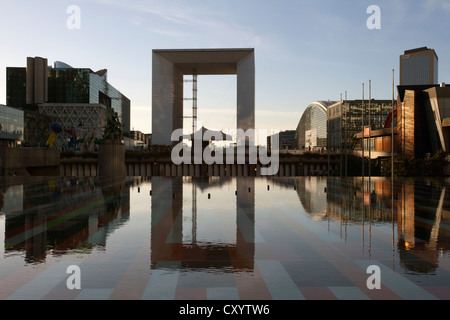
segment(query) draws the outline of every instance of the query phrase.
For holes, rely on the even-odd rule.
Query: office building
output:
[[[400,56],[400,85],[423,85],[438,84],[438,57],[435,50],[424,47],[405,51],[403,55]]]
[[[64,130],[71,130],[74,126],[90,136],[94,134],[95,138],[101,138],[106,116],[106,107],[111,107],[118,115],[124,133],[128,133],[130,129],[130,100],[120,92],[107,81],[107,70],[105,69],[95,72],[88,68],[74,68],[65,63],[57,61],[53,66],[48,66],[47,59],[39,57],[32,58],[28,57],[26,68],[7,67],[7,104],[11,106],[38,112],[51,117],[53,121],[60,124]],[[57,139],[62,143],[69,138],[66,134],[62,133]]]
[[[87,68],[73,68],[61,62],[56,62],[54,68],[49,68],[48,77],[48,98],[47,103],[94,104],[102,104],[107,107],[112,107],[117,114],[122,123],[124,132],[130,132],[130,100],[120,92],[107,81],[107,70],[105,69],[95,72]]]
[[[24,111],[19,109],[3,105],[0,105],[0,146],[5,147],[15,147],[20,146],[24,139]]]
[[[387,158],[391,157],[392,149],[392,127],[390,127],[371,131],[370,137],[365,131],[364,140],[364,155],[367,159],[370,155],[370,159]],[[397,152],[398,148],[397,131],[396,125],[394,128],[394,156],[398,155]],[[357,141],[357,154],[362,155],[360,143],[361,143],[362,132],[358,133],[355,137]]]
[[[6,84],[6,105],[11,106],[22,109],[26,108],[26,68],[16,67],[8,67],[6,70],[7,79]]]
[[[360,100],[344,101],[338,102],[328,107],[328,131],[329,145],[330,149],[335,151],[361,149],[360,142],[356,138],[357,133],[362,133],[363,127],[369,129],[369,123],[372,131],[385,128],[387,119],[392,110],[392,100],[372,100]],[[372,138],[369,147],[374,148],[375,140]],[[369,119],[369,105],[370,107],[370,122]]]
[[[277,139],[278,141],[278,148],[279,150],[283,150],[292,149],[293,147],[293,143],[296,132],[295,130],[288,130],[286,131],[282,131],[274,134],[267,137],[267,149],[272,150],[273,143],[273,139]]]
[[[417,158],[424,158],[441,150],[447,153],[450,149],[450,88],[443,83],[442,84],[415,86],[398,86],[398,108],[397,113],[398,123],[397,127],[398,153],[404,156],[409,156]]]
[[[319,151],[326,150],[327,146],[327,108],[336,102],[317,101],[310,104],[303,113],[296,130],[293,144],[293,149],[312,151]]]
[[[135,140],[143,142],[145,142],[145,137],[143,132],[137,130],[133,130],[131,131],[129,136]]]
[[[449,152],[450,148],[450,88],[443,83],[431,85],[403,86],[397,86],[398,94],[397,108],[394,113],[394,154],[410,158],[423,159],[430,157],[440,151]],[[372,142],[370,145],[372,159],[390,155],[391,149],[392,130],[390,116],[385,128],[372,131],[371,138]],[[369,139],[367,135],[364,138],[365,151],[369,151],[368,141]],[[362,131],[355,136],[358,141],[358,145],[361,143]]]
[[[144,134],[144,143],[148,145],[146,146],[150,146],[152,145],[151,140],[152,142],[152,135],[151,133],[149,134]]]

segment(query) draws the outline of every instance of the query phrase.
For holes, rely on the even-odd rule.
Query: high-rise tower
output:
[[[434,49],[430,49],[426,47],[423,47],[405,51],[403,55],[400,56],[400,85],[423,85],[438,84],[438,58]]]

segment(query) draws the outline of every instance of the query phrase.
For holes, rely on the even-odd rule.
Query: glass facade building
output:
[[[10,147],[20,145],[24,138],[24,111],[14,108],[2,105],[0,105],[0,145],[6,146],[5,145]]]
[[[48,69],[48,103],[89,103],[90,83],[90,69]]]
[[[328,107],[328,117],[329,145],[331,150],[337,151],[346,149],[351,150],[360,147],[356,138],[356,134],[361,133],[364,126],[369,128],[369,122],[372,131],[385,128],[387,118],[392,111],[392,100],[370,100],[370,122],[369,119],[369,101],[356,100],[351,101],[338,102]],[[364,112],[364,125],[363,122],[363,110]]]
[[[334,102],[323,102],[314,102],[307,107],[302,116],[297,127],[293,145],[294,149],[317,151],[326,150],[327,146],[327,108]]]
[[[117,114],[122,123],[124,132],[130,132],[130,100],[107,82],[106,69],[94,73],[91,69],[71,68],[54,68],[49,69],[48,86],[48,103],[67,103],[90,104],[102,104],[108,107],[112,107]]]
[[[26,108],[26,68],[22,68],[8,67],[6,70],[7,77],[6,88],[6,105],[13,107],[20,108]]]
[[[286,131],[283,131],[279,132],[267,137],[267,145],[269,150],[272,150],[272,147],[274,147],[273,141],[276,139],[278,140],[278,150],[283,150],[292,149],[293,147],[293,142],[295,137],[296,131],[294,130],[290,130]]]
[[[95,72],[88,68],[73,68],[65,63],[57,62],[54,67],[48,67],[47,85],[43,86],[47,91],[47,98],[45,103],[54,104],[102,104],[108,107],[112,107],[117,114],[122,123],[123,131],[127,134],[130,130],[130,100],[110,84],[107,80],[107,71],[106,69]],[[27,68],[15,68],[7,67],[7,104],[13,107],[24,108],[22,109],[37,111],[38,109],[36,105],[27,105],[27,99],[28,95],[27,90],[27,80],[31,85],[36,86],[30,74],[29,79],[27,79]]]

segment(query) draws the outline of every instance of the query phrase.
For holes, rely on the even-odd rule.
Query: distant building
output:
[[[149,145],[147,137],[147,135],[141,132],[142,131],[132,130],[127,137],[123,137],[126,145],[126,149],[129,150],[140,150],[147,149]]]
[[[403,55],[400,56],[400,85],[421,85],[438,84],[438,57],[435,50],[424,47],[405,51]]]
[[[302,115],[296,130],[293,145],[294,149],[313,151],[317,151],[326,150],[327,146],[327,108],[335,102],[316,101],[310,104],[306,109]]]
[[[130,137],[134,139],[135,140],[137,140],[145,143],[145,138],[144,133],[140,132],[142,131],[133,130],[131,131],[130,132]]]
[[[392,100],[373,100],[359,100],[346,101],[338,102],[328,107],[328,129],[329,145],[330,149],[336,151],[345,150],[362,149],[356,138],[357,133],[362,133],[363,127],[369,129],[369,104],[370,106],[370,131],[386,128],[388,118],[392,111]],[[373,138],[370,143],[373,149],[375,142]],[[362,123],[363,117],[364,110],[364,124]]]
[[[62,62],[55,62],[53,67],[48,66],[47,59],[38,57],[32,58],[28,57],[27,68],[7,67],[7,105],[41,113],[50,116],[54,122],[59,123],[66,130],[77,129],[90,137],[94,135],[97,139],[101,137],[106,115],[105,111],[106,107],[111,107],[117,113],[122,125],[124,133],[128,133],[130,129],[130,100],[110,84],[107,80],[107,70],[105,69],[95,72],[88,68],[74,68]],[[66,132],[57,137],[61,144],[71,137]]]
[[[270,151],[272,147],[274,139],[277,139],[279,144],[279,150],[293,149],[292,148],[295,135],[295,130],[288,130],[286,131],[282,131],[280,132],[267,137],[267,147]]]
[[[144,134],[144,141],[146,145],[147,143],[147,146],[151,146],[152,144],[152,134]]]

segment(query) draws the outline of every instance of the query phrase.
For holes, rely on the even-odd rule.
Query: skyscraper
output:
[[[430,49],[426,47],[423,47],[405,51],[403,55],[400,56],[400,85],[421,85],[438,84],[438,58],[434,49]]]
[[[7,105],[28,110],[38,111],[40,106],[48,104],[70,105],[96,105],[101,104],[107,107],[112,107],[117,114],[122,123],[124,133],[130,132],[130,100],[114,87],[107,80],[107,70],[105,69],[95,72],[88,68],[74,68],[60,61],[55,62],[54,67],[48,66],[47,59],[39,57],[32,58],[28,56],[27,61],[27,67],[7,67]]]

